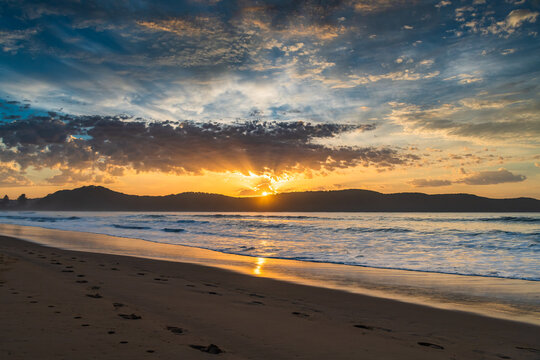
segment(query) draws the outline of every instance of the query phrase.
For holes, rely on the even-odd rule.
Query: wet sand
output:
[[[0,235],[10,236],[51,247],[69,250],[144,258],[202,265],[220,268],[254,276],[270,278],[305,285],[328,288],[445,309],[471,312],[486,316],[531,323],[540,326],[540,282],[523,280],[476,276],[465,276],[450,274],[364,267],[325,263],[317,263],[285,259],[261,258],[230,254],[193,247],[92,233],[49,229],[40,227],[0,224]]]
[[[199,359],[219,358],[244,359],[538,359],[540,355],[540,326],[486,317],[463,312],[438,309],[386,299],[256,277],[201,265],[77,251],[60,250],[6,237],[0,238],[0,358],[4,359],[116,359],[120,358]]]

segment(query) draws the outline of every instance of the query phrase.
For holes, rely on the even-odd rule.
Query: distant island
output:
[[[283,193],[258,197],[233,197],[216,194],[189,192],[163,196],[141,196],[124,194],[99,186],[85,186],[71,190],[62,190],[38,199],[27,199],[23,195],[16,200],[3,201],[0,205],[3,210],[125,211],[204,211],[237,212],[243,211],[270,212],[540,212],[540,200],[529,198],[493,199],[467,194],[447,194],[431,195],[420,193],[403,193],[385,194],[373,191],[356,189],[329,191],[314,191]]]

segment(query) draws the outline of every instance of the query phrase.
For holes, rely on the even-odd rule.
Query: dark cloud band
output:
[[[148,122],[138,119],[104,116],[88,116],[72,117],[52,113],[47,116],[34,116],[0,125],[0,136],[3,145],[0,154],[0,160],[7,162],[16,162],[23,170],[29,167],[67,169],[78,171],[85,169],[95,169],[111,174],[121,174],[123,169],[132,169],[138,171],[151,171],[196,174],[206,170],[220,172],[234,171],[260,173],[271,172],[277,174],[288,172],[295,173],[317,171],[328,171],[360,165],[388,168],[417,160],[416,156],[400,153],[397,149],[366,147],[332,147],[321,144],[321,139],[332,138],[347,132],[374,130],[374,125],[314,124],[299,122],[270,122],[250,121],[228,124],[212,122],[207,123],[185,122]]]

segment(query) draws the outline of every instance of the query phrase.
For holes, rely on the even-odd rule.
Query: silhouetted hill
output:
[[[467,194],[455,194],[429,195],[421,193],[407,193],[385,194],[373,191],[363,190],[319,191],[285,193],[263,197],[238,198],[215,194],[201,193],[185,193],[163,196],[140,196],[123,194],[100,186],[87,186],[71,190],[62,190],[33,201],[30,208],[39,210],[138,211],[308,211],[342,211],[346,212],[359,211],[418,212],[540,212],[540,200],[529,198],[493,199]]]

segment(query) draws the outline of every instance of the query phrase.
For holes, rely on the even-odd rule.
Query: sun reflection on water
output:
[[[253,271],[253,273],[257,275],[261,275],[262,273],[262,268],[266,261],[266,259],[261,257],[257,258],[256,266]]]

